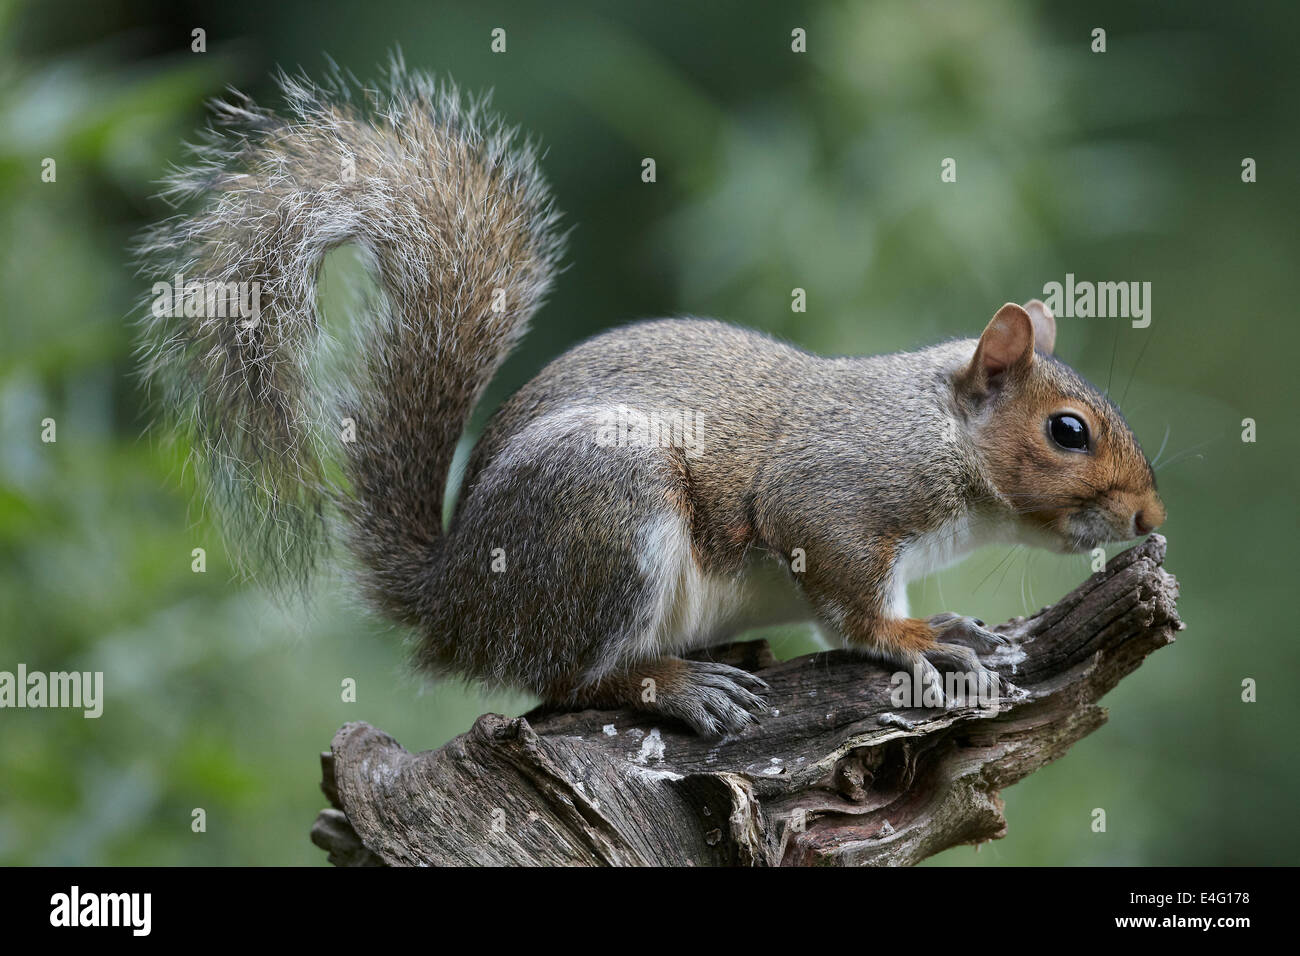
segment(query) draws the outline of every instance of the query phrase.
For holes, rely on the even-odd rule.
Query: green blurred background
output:
[[[364,78],[399,42],[410,65],[449,74],[469,89],[494,88],[496,108],[537,135],[572,234],[568,272],[474,422],[566,346],[614,323],[661,314],[706,314],[766,329],[812,349],[838,353],[891,351],[978,332],[1002,302],[1028,300],[1072,271],[1079,279],[1152,282],[1152,325],[1144,330],[1118,319],[1061,319],[1057,352],[1117,398],[1152,456],[1168,436],[1158,472],[1186,631],[1110,694],[1111,721],[1060,761],[1005,792],[1010,835],[983,848],[946,851],[937,864],[1201,864],[1297,862],[1297,641],[1289,607],[1296,551],[1294,362],[1300,338],[1289,282],[1300,254],[1294,160],[1300,154],[1293,13],[1287,4],[1201,2],[1057,4],[1027,2],[628,4],[575,0],[540,3],[71,3],[0,4],[0,670],[104,670],[108,696],[100,720],[61,710],[0,711],[0,862],[33,864],[325,863],[306,835],[322,800],[317,756],[343,721],[367,719],[413,750],[440,746],[485,710],[519,713],[530,701],[420,683],[405,670],[401,636],[368,618],[331,583],[304,610],[284,607],[233,573],[214,527],[193,502],[181,455],[146,432],[148,417],[132,375],[130,308],[152,280],[134,278],[124,249],[142,224],[167,212],[153,185],[204,118],[203,101],[232,85],[269,104],[275,64],[321,73],[326,52]],[[913,607],[1001,620],[1050,602],[1088,575],[1084,558],[992,549],[913,589]],[[774,635],[784,656],[812,648],[803,631]],[[942,158],[957,158],[958,183],[939,182]],[[191,573],[191,548],[207,548],[208,573]],[[791,28],[807,29],[808,53],[790,52]],[[38,440],[44,417],[58,420],[57,444]],[[489,52],[492,28],[507,29],[507,53]],[[1245,677],[1259,680],[1259,703],[1240,701]],[[208,53],[190,53],[192,28],[206,29]],[[792,288],[807,289],[808,313],[791,313]],[[341,701],[341,677],[358,680],[358,702]],[[1107,53],[1090,52],[1092,28],[1107,29]],[[658,183],[640,181],[644,156],[657,159]],[[1241,182],[1242,158],[1258,161],[1258,183]],[[1092,808],[1107,809],[1108,832],[1091,832]],[[57,159],[57,182],[41,182],[42,158]],[[1258,421],[1258,442],[1241,442],[1244,417]],[[190,832],[194,807],[207,810],[207,832]],[[338,263],[326,269],[332,303],[340,285]]]

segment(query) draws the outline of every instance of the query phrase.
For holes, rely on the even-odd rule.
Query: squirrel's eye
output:
[[[1086,451],[1088,447],[1088,430],[1083,421],[1075,415],[1066,413],[1061,413],[1050,416],[1048,423],[1048,431],[1053,441],[1061,447],[1070,450]]]

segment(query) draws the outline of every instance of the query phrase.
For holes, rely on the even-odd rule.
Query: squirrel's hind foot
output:
[[[701,736],[720,737],[738,733],[772,710],[760,694],[769,688],[764,681],[748,671],[721,663],[664,657],[629,668],[626,672],[604,678],[594,687],[579,695],[580,701],[588,706],[626,707],[680,720]]]
[[[771,713],[771,708],[757,692],[768,690],[768,684],[745,670],[721,663],[694,660],[680,662],[685,668],[676,673],[666,686],[660,688],[653,703],[639,702],[638,707],[680,719],[701,736],[720,737],[738,733],[751,724],[757,724],[759,716]]]

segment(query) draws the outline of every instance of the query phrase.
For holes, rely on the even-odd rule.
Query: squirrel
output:
[[[146,270],[218,283],[260,283],[257,320],[151,309],[142,321],[142,375],[185,432],[232,543],[258,554],[273,572],[303,579],[329,540],[343,538],[363,597],[383,616],[414,631],[419,669],[530,691],[551,706],[633,708],[681,721],[701,735],[736,734],[768,712],[762,680],[745,670],[687,656],[756,624],[814,620],[857,651],[940,683],[940,668],[996,677],[979,658],[1006,639],[965,614],[909,617],[905,584],[989,542],[1025,542],[1071,553],[1149,533],[1166,519],[1151,466],[1117,407],[1054,355],[1055,319],[1041,302],[1002,305],[979,335],[897,355],[825,358],[732,324],[700,319],[647,320],[601,333],[554,360],[495,411],[471,453],[450,521],[443,518],[452,460],[476,403],[550,290],[565,238],[535,147],[476,99],[394,62],[384,83],[365,90],[339,75],[320,83],[279,73],[287,117],[240,98],[218,104],[194,164],[170,175],[164,197],[201,206],[149,228],[138,246]],[[317,317],[316,282],[326,252],[349,242],[364,252],[383,294],[356,319],[352,346],[342,348]],[[691,415],[692,429],[654,427]]]

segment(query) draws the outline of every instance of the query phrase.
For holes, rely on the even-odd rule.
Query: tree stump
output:
[[[997,706],[899,707],[891,697],[898,683],[884,667],[845,651],[825,651],[778,663],[762,641],[716,647],[706,656],[754,671],[769,683],[773,714],[726,740],[698,738],[684,727],[633,711],[531,712],[521,717],[481,716],[470,730],[437,750],[411,755],[387,734],[359,721],[340,728],[323,760],[322,789],[332,806],[319,814],[311,837],[337,865],[910,865],[952,846],[996,839],[1007,832],[999,791],[1060,756],[1107,719],[1097,701],[1183,626],[1176,613],[1177,581],[1163,569],[1166,539],[1154,534],[1112,561],[1055,605],[997,627],[1012,643],[982,658],[1010,684]]]

